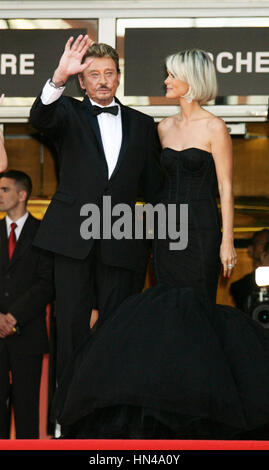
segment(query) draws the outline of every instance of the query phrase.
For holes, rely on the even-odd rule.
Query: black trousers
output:
[[[100,245],[97,240],[94,246],[87,258],[83,260],[78,260],[55,254],[56,315],[57,335],[57,362],[56,373],[58,380],[65,366],[75,351],[85,340],[90,333],[89,323],[92,308],[97,308],[99,312],[98,328],[106,320],[111,312],[127,297],[142,290],[144,283],[147,261],[147,251],[143,252],[143,257],[138,271],[134,271],[104,264],[101,256]]]
[[[16,439],[39,439],[39,406],[40,384],[43,354],[20,354],[11,352],[5,342],[1,340],[0,349],[0,439],[9,439],[10,435],[10,415],[11,405],[13,406],[16,432]],[[12,385],[10,382],[10,371],[12,376]]]

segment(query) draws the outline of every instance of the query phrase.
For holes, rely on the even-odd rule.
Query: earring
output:
[[[185,99],[187,103],[191,103],[192,102],[194,97],[192,92],[190,92],[190,94],[186,97],[185,98]]]
[[[186,101],[187,103],[191,103],[193,101],[194,97],[193,93],[190,87],[189,88],[187,92],[184,96],[182,96]]]

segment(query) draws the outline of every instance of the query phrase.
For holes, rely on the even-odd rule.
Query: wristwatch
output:
[[[52,87],[56,89],[60,89],[64,88],[66,84],[63,82],[56,82],[56,83],[52,81],[52,78],[51,80],[50,78],[49,83]]]

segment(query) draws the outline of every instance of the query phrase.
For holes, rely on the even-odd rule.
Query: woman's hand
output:
[[[233,242],[228,242],[222,241],[220,249],[220,256],[221,262],[223,266],[223,273],[224,277],[230,277],[232,270],[235,266],[237,262],[237,257]]]

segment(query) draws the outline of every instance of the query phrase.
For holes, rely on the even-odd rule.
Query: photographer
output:
[[[268,229],[262,229],[261,231],[255,232],[251,240],[251,242],[248,248],[248,255],[252,258],[253,262],[253,270],[242,278],[231,284],[230,288],[230,292],[237,308],[247,312],[249,311],[248,304],[248,299],[251,294],[256,290],[257,286],[255,280],[255,272],[256,268],[262,265],[261,256],[268,241],[269,231]]]
[[[261,266],[269,266],[269,236],[267,239],[267,242],[264,248],[264,250],[261,255]]]

